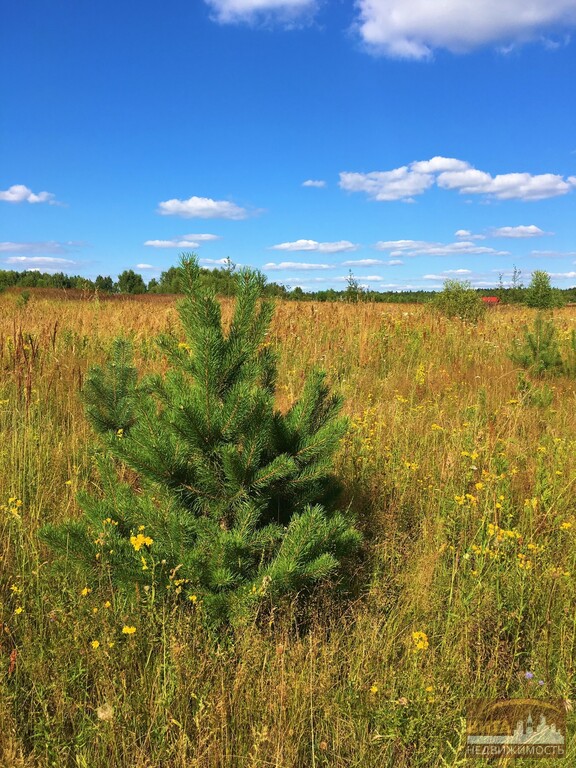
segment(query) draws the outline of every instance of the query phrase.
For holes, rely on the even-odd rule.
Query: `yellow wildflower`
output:
[[[412,639],[415,646],[413,650],[415,652],[428,649],[429,645],[428,637],[425,632],[420,631],[416,631],[412,633]]]
[[[80,593],[82,596],[86,596],[93,590],[87,586],[83,588]]]
[[[136,551],[139,551],[143,545],[151,546],[153,542],[152,538],[141,533],[136,536],[130,536],[130,542]]]
[[[101,643],[97,640],[93,640],[92,642],[91,640],[91,647],[95,650],[99,648],[100,644]]]
[[[133,635],[136,631],[136,627],[132,626],[129,626],[125,625],[122,629],[122,633],[128,635]]]

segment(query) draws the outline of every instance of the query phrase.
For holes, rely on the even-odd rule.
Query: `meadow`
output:
[[[295,623],[289,609],[272,613],[268,626],[252,626],[224,643],[204,632],[194,605],[184,610],[174,602],[122,598],[109,586],[85,583],[70,562],[58,561],[36,536],[40,525],[80,514],[76,492],[94,487],[97,442],[88,425],[78,394],[90,366],[103,361],[116,334],[132,338],[139,371],[162,371],[166,362],[153,341],[162,330],[179,331],[174,299],[161,296],[108,300],[31,290],[28,300],[9,290],[0,297],[0,767],[149,768],[388,768],[485,765],[463,758],[465,703],[469,697],[529,696],[566,701],[569,734],[574,731],[576,637],[576,518],[573,500],[576,480],[576,380],[568,376],[533,378],[520,372],[507,355],[513,341],[536,315],[534,310],[498,306],[475,327],[442,317],[423,305],[277,303],[270,342],[279,355],[278,409],[286,409],[300,394],[306,373],[316,365],[327,371],[332,388],[342,393],[351,425],[334,467],[345,488],[342,504],[352,506],[365,537],[353,598],[344,604],[329,589],[318,595],[304,625]],[[576,328],[576,307],[554,311],[561,344],[568,349],[571,331]],[[576,738],[568,739],[566,765],[576,765]]]

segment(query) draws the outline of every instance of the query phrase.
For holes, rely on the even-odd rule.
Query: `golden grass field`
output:
[[[288,614],[278,614],[270,627],[251,627],[228,643],[217,643],[200,628],[195,611],[124,600],[111,590],[84,583],[70,564],[53,565],[54,556],[36,537],[40,525],[80,514],[75,493],[96,483],[93,458],[96,444],[77,395],[89,365],[103,361],[114,335],[132,337],[140,371],[161,370],[165,363],[154,342],[155,335],[180,323],[172,297],[105,301],[32,291],[27,305],[14,291],[0,295],[0,767],[141,768],[392,768],[485,765],[462,757],[467,697],[531,696],[566,700],[570,735],[576,721],[569,702],[575,697],[576,627],[576,381],[566,376],[536,380],[519,387],[519,372],[506,356],[513,340],[535,316],[534,310],[498,307],[476,327],[446,319],[418,305],[278,303],[270,339],[279,354],[278,408],[283,409],[296,399],[312,366],[324,367],[334,388],[343,394],[351,425],[335,465],[366,538],[356,598],[344,607],[326,594],[318,596],[308,631],[296,632]],[[576,326],[576,307],[554,312],[562,345]],[[576,738],[568,738],[566,766],[576,765]]]

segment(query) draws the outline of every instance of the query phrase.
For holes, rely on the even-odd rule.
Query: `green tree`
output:
[[[347,288],[345,294],[347,302],[356,303],[360,300],[365,290],[359,285],[358,281],[353,274],[351,269],[349,270],[349,274],[346,279],[347,283]]]
[[[476,323],[485,315],[486,307],[480,296],[472,287],[469,281],[462,281],[454,279],[446,279],[442,291],[436,294],[431,303],[433,307],[446,316],[452,318],[456,317],[468,322]]]
[[[137,582],[202,603],[202,615],[218,625],[254,615],[261,603],[274,604],[284,595],[305,593],[340,570],[342,559],[355,551],[361,538],[347,512],[337,511],[339,485],[331,470],[332,458],[347,425],[339,415],[342,400],[329,392],[323,372],[314,371],[308,378],[300,400],[283,415],[274,408],[276,361],[267,339],[274,306],[261,298],[265,283],[261,273],[241,269],[233,317],[227,334],[223,330],[220,307],[214,293],[203,286],[196,258],[186,257],[182,262],[180,282],[186,296],[179,309],[185,343],[170,335],[161,338],[161,347],[172,365],[166,374],[138,380],[128,341],[116,340],[108,366],[93,369],[82,392],[90,422],[103,439],[106,450],[100,462],[101,488],[99,495],[84,494],[79,498],[85,516],[80,520],[43,528],[42,535],[51,545],[128,590]],[[127,482],[126,467],[137,474],[135,482]]]
[[[542,376],[546,374],[559,375],[567,370],[560,351],[557,335],[557,329],[552,319],[546,319],[542,313],[538,313],[534,321],[533,330],[529,329],[526,324],[523,329],[524,337],[523,343],[516,339],[509,353],[510,359],[516,364],[521,366],[537,376]],[[575,340],[573,335],[573,350]]]
[[[525,302],[528,307],[534,308],[542,310],[551,309],[558,306],[563,302],[560,293],[552,287],[549,274],[541,270],[536,270],[532,273],[530,283],[525,292]]]
[[[131,269],[122,272],[118,277],[117,283],[119,292],[129,294],[142,294],[146,292],[146,285],[141,275],[136,273]]]
[[[95,280],[95,288],[101,292],[110,293],[114,292],[114,284],[112,278],[109,276],[104,276],[98,275]]]

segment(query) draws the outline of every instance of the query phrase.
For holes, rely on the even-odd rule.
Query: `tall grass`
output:
[[[269,626],[248,628],[241,636],[219,643],[203,632],[196,605],[185,611],[145,593],[121,600],[107,584],[84,584],[69,562],[52,565],[52,555],[40,545],[35,533],[41,524],[78,514],[75,493],[96,483],[94,443],[77,396],[88,366],[102,361],[115,334],[132,337],[140,370],[162,370],[165,362],[152,341],[158,332],[178,328],[174,303],[165,300],[73,301],[32,293],[26,305],[9,293],[0,300],[0,766],[211,768],[343,766],[461,766],[467,697],[524,696],[574,698],[576,646],[576,520],[573,500],[576,477],[575,380],[565,376],[525,383],[507,353],[533,312],[499,307],[475,328],[428,313],[424,307],[279,303],[270,340],[280,354],[278,407],[287,408],[300,393],[306,371],[317,363],[328,371],[332,385],[343,393],[352,425],[339,455],[337,468],[367,539],[355,600],[343,607],[332,594],[319,595],[304,626],[294,622],[290,607],[272,614]],[[560,343],[568,347],[576,313],[569,308],[556,312]],[[576,761],[576,743],[568,741],[567,765]]]

